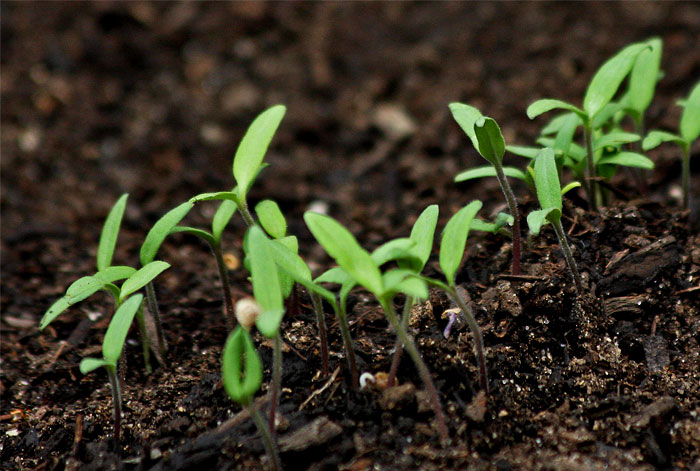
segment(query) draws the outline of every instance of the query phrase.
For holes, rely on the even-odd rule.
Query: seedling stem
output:
[[[598,211],[597,198],[597,186],[594,181],[596,175],[593,151],[593,133],[590,121],[591,120],[585,119],[583,127],[586,151],[586,183],[585,187],[588,197],[591,210],[596,212]]]
[[[395,386],[395,382],[403,349],[403,344],[398,337],[395,346],[392,361],[387,381],[387,386],[391,387]],[[403,310],[401,322],[405,331],[408,332],[411,310],[416,300],[411,296],[407,296]]]
[[[321,348],[322,370],[324,376],[328,376],[329,372],[328,351],[327,336],[327,332],[323,308],[321,296],[309,290],[314,309],[316,314],[319,332]]]
[[[496,175],[509,207],[510,212],[513,218],[513,228],[512,232],[513,236],[512,249],[513,254],[512,267],[512,275],[520,275],[521,245],[521,236],[519,210],[516,199],[504,172],[502,164],[498,163],[495,165]]]
[[[153,318],[156,330],[158,346],[161,361],[165,361],[167,346],[164,336],[158,305],[153,282],[149,282],[146,286],[146,297],[148,305],[148,308]]]
[[[272,379],[270,387],[270,403],[269,426],[270,434],[274,437],[276,429],[275,423],[276,421],[276,410],[278,405],[281,386],[282,360],[282,341],[279,329],[273,339],[274,342],[273,351]]]
[[[222,287],[222,294],[224,301],[224,308],[226,312],[226,317],[229,331],[232,331],[236,323],[232,297],[228,272],[223,256],[223,253],[220,240],[209,244],[214,255],[216,262]]]
[[[251,401],[247,407],[251,416],[259,431],[260,431],[267,454],[270,460],[270,467],[271,471],[281,471],[282,467],[277,446],[273,438],[272,429],[266,423],[256,406],[254,401]]]

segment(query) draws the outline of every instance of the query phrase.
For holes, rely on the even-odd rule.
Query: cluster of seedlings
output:
[[[274,433],[274,420],[281,387],[282,349],[280,327],[285,311],[285,302],[297,284],[306,289],[317,314],[323,374],[329,373],[324,306],[329,306],[337,318],[342,337],[351,387],[361,388],[347,316],[347,297],[354,288],[364,289],[377,299],[397,337],[387,384],[393,386],[402,352],[406,350],[424,385],[436,418],[435,424],[443,444],[450,441],[447,421],[432,376],[407,328],[413,306],[429,298],[429,288],[442,290],[455,304],[472,333],[481,389],[488,395],[489,385],[483,341],[477,321],[457,288],[456,281],[470,229],[504,234],[512,239],[512,275],[520,273],[521,233],[517,201],[507,177],[523,179],[535,192],[541,207],[526,216],[531,235],[537,235],[544,224],[551,223],[560,243],[578,295],[584,294],[584,286],[562,225],[562,196],[573,188],[583,186],[591,211],[610,200],[610,179],[620,166],[653,169],[653,162],[641,152],[665,142],[676,142],[683,151],[683,205],[688,207],[688,163],[691,144],[700,136],[700,82],[685,101],[678,134],[654,130],[643,136],[645,111],[651,102],[660,73],[661,41],[657,38],[625,47],[598,70],[589,84],[581,108],[559,100],[545,98],[534,103],[526,110],[530,119],[555,109],[564,111],[543,127],[536,147],[507,146],[497,123],[470,105],[453,102],[449,109],[478,152],[491,164],[458,174],[456,181],[497,176],[511,214],[500,213],[493,223],[476,218],[483,203],[475,200],[453,214],[442,231],[438,256],[441,278],[430,277],[423,273],[432,252],[439,211],[437,205],[428,206],[418,217],[409,236],[390,240],[369,253],[346,228],[328,215],[308,211],[303,219],[314,237],[337,265],[314,278],[308,265],[299,254],[297,237],[287,234],[287,221],[274,200],[260,201],[251,213],[246,195],[265,166],[264,155],[287,109],[281,105],[270,107],[255,119],[242,139],[233,161],[233,190],[201,194],[167,212],[150,230],[140,250],[140,268],[111,265],[127,198],[124,194],[115,204],[105,222],[97,254],[97,273],[78,279],[46,312],[39,327],[43,329],[65,310],[102,289],[114,296],[114,313],[103,340],[102,358],[85,358],[79,367],[84,374],[103,366],[107,372],[114,396],[114,438],[118,442],[121,418],[120,365],[124,342],[135,317],[139,328],[146,370],[151,371],[151,352],[164,365],[167,351],[153,280],[170,265],[154,258],[168,235],[182,231],[202,238],[212,249],[220,275],[225,316],[230,332],[222,353],[222,383],[231,399],[249,409],[265,443],[270,469],[282,469]],[[250,274],[253,297],[233,302],[221,244],[222,233],[237,211],[248,227],[243,240],[244,264]],[[250,330],[254,327],[273,343],[273,357],[268,416],[264,418],[253,400],[263,381],[263,366]],[[218,199],[220,205],[212,219],[211,231],[179,225],[196,203]],[[524,170],[502,165],[506,151],[531,159]],[[402,313],[397,313],[394,302],[399,295],[404,299]],[[573,180],[562,188],[560,180],[563,174]],[[574,142],[581,126],[583,145]]]

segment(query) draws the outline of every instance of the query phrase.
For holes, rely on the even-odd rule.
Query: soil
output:
[[[111,396],[105,373],[80,374],[80,358],[97,354],[109,319],[109,298],[96,296],[65,313],[41,333],[36,326],[44,311],[77,277],[92,273],[102,221],[120,193],[131,193],[116,256],[117,263],[134,264],[145,232],[164,212],[197,193],[231,188],[231,159],[242,133],[255,115],[273,103],[285,103],[289,110],[267,155],[268,167],[254,186],[250,199],[273,198],[280,204],[301,244],[300,251],[317,274],[331,265],[302,222],[303,211],[322,204],[370,249],[393,237],[406,236],[419,212],[430,203],[441,205],[440,228],[464,203],[482,198],[486,217],[504,208],[495,180],[456,185],[451,179],[460,170],[482,163],[448,113],[449,101],[467,101],[498,120],[508,143],[532,143],[542,122],[528,120],[524,109],[538,97],[557,97],[578,103],[592,74],[605,59],[625,45],[657,34],[664,39],[663,76],[648,114],[648,127],[676,129],[680,109],[674,105],[700,77],[700,3],[280,3],[2,2],[2,362],[0,366],[0,468],[48,470],[265,469],[264,448],[252,421],[226,396],[220,382],[220,353],[227,335],[213,258],[203,245],[185,236],[171,237],[159,255],[173,265],[156,283],[169,346],[166,362],[146,376],[136,332],[128,337],[122,441],[117,448],[112,441]],[[448,339],[443,336],[449,302],[437,293],[415,310],[410,329],[433,375],[448,417],[452,445],[441,447],[417,372],[407,359],[399,367],[399,388],[350,389],[337,324],[330,314],[331,375],[321,374],[317,331],[309,301],[303,295],[282,322],[285,345],[279,436],[285,469],[651,470],[700,468],[700,244],[697,176],[691,211],[679,210],[679,158],[672,145],[650,153],[657,165],[643,192],[624,171],[612,181],[619,197],[599,213],[588,212],[582,195],[570,193],[563,217],[586,288],[577,298],[551,228],[525,244],[522,277],[509,276],[510,243],[501,237],[472,233],[458,281],[468,295],[484,333],[491,395],[480,393],[470,331],[457,323]],[[351,295],[349,313],[361,372],[388,371],[394,338],[379,307],[362,291]],[[225,251],[240,259],[244,222],[234,219],[225,237]],[[250,291],[244,268],[230,270],[236,300]],[[215,207],[203,204],[188,216],[188,223],[205,227]],[[537,205],[525,187],[515,184],[525,214]],[[271,346],[256,336],[266,367],[270,366]],[[257,399],[265,410],[266,386]]]

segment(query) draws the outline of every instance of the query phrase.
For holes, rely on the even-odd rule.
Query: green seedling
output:
[[[390,323],[397,333],[398,338],[412,359],[427,390],[436,418],[436,422],[441,439],[448,443],[449,434],[445,417],[438,394],[429,371],[413,340],[397,317],[393,304],[394,297],[400,293],[419,299],[427,299],[428,295],[427,285],[410,270],[398,268],[389,270],[383,273],[366,250],[361,247],[351,233],[331,217],[307,211],[304,216],[305,222],[316,239],[326,251],[336,262],[345,274],[376,297],[384,310]]]
[[[107,372],[112,392],[113,403],[114,435],[115,441],[118,445],[120,438],[121,419],[122,411],[122,398],[119,379],[117,373],[118,361],[122,353],[127,334],[133,321],[134,316],[141,307],[143,295],[137,294],[125,300],[116,311],[104,336],[102,350],[103,358],[84,358],[80,364],[80,371],[84,375],[100,367],[104,367]]]
[[[282,469],[277,447],[270,429],[261,415],[253,400],[255,394],[259,389],[262,383],[263,371],[263,366],[252,339],[247,329],[240,325],[228,336],[222,355],[222,381],[226,392],[235,402],[248,409],[262,437],[272,470],[277,471]]]
[[[527,217],[528,224],[531,232],[535,235],[539,234],[541,227],[548,222],[553,226],[575,284],[576,291],[579,296],[583,292],[581,279],[561,222],[562,210],[562,202],[561,189],[553,151],[550,147],[541,150],[535,161],[535,179],[537,194],[541,209],[533,211]]]
[[[655,148],[663,142],[673,142],[680,146],[682,153],[682,188],[683,208],[687,209],[689,205],[690,154],[690,150],[693,143],[700,135],[700,81],[694,87],[686,100],[679,102],[683,108],[683,112],[681,116],[678,135],[666,131],[654,130],[649,133],[643,141],[642,146],[645,151]]]
[[[154,261],[147,264],[140,270],[127,266],[112,266],[111,264],[128,195],[124,194],[120,197],[111,210],[104,223],[97,252],[97,272],[91,276],[86,276],[77,280],[69,286],[64,296],[55,301],[45,313],[40,322],[39,327],[41,331],[53,322],[59,315],[72,306],[88,298],[99,291],[105,291],[113,296],[116,310],[127,296],[149,284],[155,277],[171,265],[161,261]],[[147,372],[152,370],[150,362],[150,347],[155,341],[149,337],[142,308],[137,313],[137,321],[139,325],[143,347],[144,361]],[[120,288],[114,283],[121,280],[125,280]],[[159,361],[164,361],[159,354]]]
[[[600,116],[609,117],[609,113],[613,111],[609,105],[617,93],[621,85],[631,72],[635,65],[637,57],[645,50],[653,48],[655,39],[627,46],[603,64],[593,76],[584,96],[582,108],[560,100],[552,99],[541,99],[530,105],[527,110],[528,117],[532,119],[546,112],[556,109],[561,109],[575,114],[580,120],[584,130],[585,152],[584,168],[585,172],[585,187],[591,208],[596,211],[598,206],[597,186],[593,183],[597,175],[594,154],[594,129],[602,127]],[[563,120],[574,120],[569,116]],[[653,80],[658,78],[654,75]]]
[[[512,239],[512,233],[505,227],[513,224],[513,218],[510,214],[499,212],[493,222],[491,222],[475,217],[470,224],[470,230],[492,233],[493,234],[499,234]]]
[[[502,163],[506,147],[503,136],[496,122],[491,118],[483,116],[479,110],[471,106],[460,103],[451,103],[450,108],[454,118],[470,139],[481,156],[491,164],[503,192],[513,219],[513,251],[512,274],[517,276],[520,272],[521,244],[519,211],[516,198],[508,182],[507,175],[515,176],[517,169],[510,168],[506,171]],[[456,177],[455,181],[463,181],[469,178],[475,178],[475,173],[467,174],[462,173]],[[480,173],[485,172],[485,168],[479,168]]]

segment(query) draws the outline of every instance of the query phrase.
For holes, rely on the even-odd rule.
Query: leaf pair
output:
[[[224,347],[222,355],[222,382],[227,393],[233,400],[242,405],[248,405],[262,384],[263,366],[249,332],[239,325],[229,336]]]

